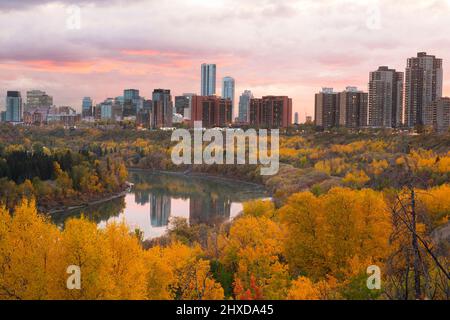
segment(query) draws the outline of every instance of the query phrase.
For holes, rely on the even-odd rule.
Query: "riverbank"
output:
[[[78,205],[68,206],[62,206],[54,208],[46,209],[48,208],[39,208],[39,211],[44,213],[48,215],[54,215],[74,211],[82,209],[87,208],[120,198],[125,196],[130,190],[132,186],[130,183],[127,183],[124,188],[120,192],[112,194],[108,194],[107,196],[100,197],[97,199],[88,201]]]
[[[270,192],[263,183],[259,183],[251,182],[240,179],[234,177],[230,178],[222,175],[216,175],[188,170],[184,171],[171,171],[148,169],[133,167],[127,167],[128,172],[131,173],[135,172],[159,174],[164,174],[182,177],[192,177],[200,179],[215,181],[222,183],[238,183],[257,188],[263,189],[268,195],[270,197]],[[55,215],[84,209],[111,201],[123,197],[125,197],[132,187],[132,183],[128,182],[127,183],[123,190],[120,192],[93,200],[89,200],[78,205],[65,206],[61,206],[50,208],[39,208],[39,211],[51,216]]]
[[[247,185],[266,189],[266,185],[262,183],[252,182],[243,180],[236,177],[226,177],[223,175],[216,175],[208,173],[198,172],[189,170],[183,171],[169,171],[149,169],[133,167],[127,167],[129,172],[137,172],[152,173],[159,174],[157,173],[172,175],[177,176],[192,177],[205,179],[212,180],[216,180],[222,182],[243,183]]]

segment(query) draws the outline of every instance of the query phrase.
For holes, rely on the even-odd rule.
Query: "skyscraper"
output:
[[[358,90],[356,87],[347,87],[345,91],[339,93],[338,103],[339,107],[337,111],[338,111],[339,121],[339,126],[350,128],[366,127],[367,125],[368,94]]]
[[[93,115],[93,102],[91,98],[89,97],[84,97],[82,101],[82,114],[83,118],[90,117],[94,116]]]
[[[168,127],[172,127],[173,113],[173,104],[170,90],[162,89],[154,89],[152,96],[153,108],[151,118],[151,127],[154,128]]]
[[[201,67],[201,95],[204,96],[208,96],[215,95],[216,93],[216,65],[214,64],[202,64]]]
[[[298,112],[295,112],[294,117],[294,124],[297,125],[299,124],[299,116]]]
[[[428,55],[424,52],[418,52],[417,57],[409,58],[407,61],[406,74],[405,114],[405,124],[411,128],[417,125],[424,125],[424,111],[426,106],[439,99],[442,97],[443,85],[443,69],[442,65],[443,61],[431,55]]]
[[[27,97],[26,108],[27,110],[39,108],[49,108],[53,106],[53,97],[49,96],[46,92],[38,90],[33,90],[31,91],[27,91]]]
[[[126,89],[124,90],[123,103],[123,117],[136,117],[139,110],[143,109],[143,100],[140,96],[139,90],[135,89]]]
[[[139,99],[140,95],[139,90],[135,89],[125,89],[124,92],[124,100],[132,100]]]
[[[245,123],[249,122],[249,112],[250,100],[254,98],[253,93],[249,90],[245,90],[240,97],[239,102],[239,121],[243,123]]]
[[[20,122],[22,121],[23,113],[23,108],[21,94],[19,91],[9,91],[7,92],[6,103],[6,114],[5,118],[6,122]]]
[[[234,116],[234,111],[235,91],[235,80],[231,77],[224,77],[222,83],[222,97],[225,99],[229,99],[231,100],[232,112],[232,116]]]
[[[404,75],[402,72],[398,72],[394,69],[390,69],[386,66],[380,66],[378,70],[370,73],[369,84],[369,127],[377,127],[396,128],[401,126],[403,122],[403,83]]]
[[[337,126],[339,123],[339,103],[338,94],[333,91],[333,88],[323,88],[321,92],[315,95],[315,122],[316,126],[323,128],[329,128]]]

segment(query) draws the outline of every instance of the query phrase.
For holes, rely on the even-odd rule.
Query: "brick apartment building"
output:
[[[192,96],[192,103],[191,126],[193,126],[195,121],[201,121],[204,128],[221,127],[229,126],[232,122],[232,101],[229,99],[225,99],[220,97],[214,96]]]
[[[266,96],[261,98],[255,98],[250,100],[249,120],[249,124],[253,126],[267,128],[286,128],[292,125],[292,99],[286,96]]]

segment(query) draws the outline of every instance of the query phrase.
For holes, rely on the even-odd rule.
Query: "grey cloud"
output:
[[[25,10],[31,7],[53,3],[60,3],[70,5],[77,5],[94,4],[103,5],[120,2],[126,3],[122,0],[0,0],[0,11],[23,10]],[[126,2],[137,2],[142,0],[131,0]]]

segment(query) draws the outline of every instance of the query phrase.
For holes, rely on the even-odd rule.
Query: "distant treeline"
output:
[[[41,147],[34,151],[17,150],[7,153],[0,146],[0,178],[7,178],[17,183],[23,183],[26,179],[31,180],[36,177],[42,180],[55,180],[54,162],[58,163],[63,171],[71,171],[73,167],[81,164],[85,162],[91,163],[97,159],[109,153],[108,151],[98,147],[94,147],[93,150],[86,148],[76,153],[68,150],[52,153]]]
[[[122,190],[127,178],[127,170],[122,160],[114,155],[114,150],[108,150],[95,146],[91,147],[87,146],[75,152],[68,149],[51,149],[38,145],[28,148],[18,145],[6,146],[0,146],[0,202],[4,203],[11,208],[23,197],[28,198],[32,197],[36,198],[39,205],[44,208],[50,208],[61,205],[75,205],[82,201],[87,201]]]

